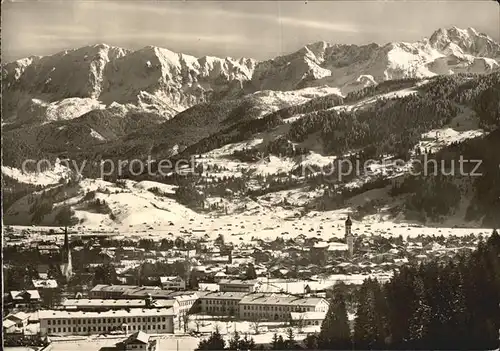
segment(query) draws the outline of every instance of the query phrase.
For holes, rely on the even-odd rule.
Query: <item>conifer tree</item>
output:
[[[278,335],[279,334],[275,333],[274,332],[271,344],[271,349],[273,350],[277,350],[278,344]]]
[[[357,313],[354,330],[354,342],[356,349],[374,349],[382,346],[385,342],[384,337],[383,327],[381,323],[381,317],[378,313],[376,306],[376,292],[374,288],[374,282],[367,278],[361,287],[360,292]]]
[[[277,339],[276,347],[275,350],[282,350],[286,349],[286,343],[282,335],[279,335]]]
[[[449,282],[448,286],[450,298],[450,315],[448,327],[448,335],[447,339],[453,343],[449,345],[457,350],[463,348],[467,341],[467,332],[468,332],[466,324],[467,318],[467,309],[465,295],[465,285],[463,279],[463,274],[461,270],[463,266],[452,264],[448,266],[449,274],[445,272],[443,278],[448,277]]]
[[[256,345],[254,339],[245,334],[244,338],[240,341],[239,348],[241,350],[252,350],[256,348]]]
[[[500,321],[500,241],[497,235],[493,235],[485,242],[480,242],[477,250],[470,255],[458,257],[457,262],[451,262],[444,265],[433,262],[422,266],[417,270],[412,267],[405,267],[393,277],[386,290],[389,313],[389,324],[392,340],[391,348],[402,349],[451,349],[455,350],[492,349],[498,348]],[[362,286],[355,329],[356,347],[365,349],[376,347],[372,336],[380,333],[377,326],[377,313],[371,313],[370,306],[371,296],[367,281]],[[370,317],[375,315],[375,322]]]
[[[238,350],[240,345],[241,340],[240,339],[239,333],[236,331],[234,334],[233,338],[229,340],[229,350]]]
[[[250,280],[252,279],[256,279],[257,277],[256,271],[254,265],[250,263],[247,268],[245,275],[245,278]]]
[[[201,340],[198,346],[198,350],[224,350],[225,346],[225,342],[220,333],[218,328],[216,328],[216,330],[212,333],[208,339]]]
[[[304,340],[305,346],[306,344],[307,349],[314,350],[320,349],[318,342],[319,338],[317,334],[308,334],[306,338]]]
[[[409,322],[408,339],[409,347],[416,349],[420,349],[426,342],[428,338],[430,325],[431,313],[431,308],[428,303],[425,294],[424,282],[418,277],[414,282],[414,290],[416,298],[413,302],[412,306],[413,310]]]
[[[287,331],[287,339],[285,343],[287,349],[292,350],[296,348],[296,345],[295,336],[292,328],[288,328]]]
[[[243,339],[240,336],[238,332],[235,332],[235,333],[232,339],[231,340],[230,338],[228,350],[252,350],[256,347],[254,339],[250,337],[250,339],[246,333]]]
[[[347,349],[351,348],[351,336],[346,307],[344,300],[344,296],[342,294],[338,294],[331,302],[328,311],[322,324],[318,339],[318,345],[320,349]]]
[[[412,311],[411,305],[414,298],[413,283],[415,271],[414,268],[403,266],[400,271],[387,285],[387,296],[389,311],[389,317],[390,333],[393,347],[398,348],[408,337],[409,322]]]
[[[371,288],[374,294],[374,304],[376,323],[379,338],[384,344],[389,342],[390,336],[390,328],[388,318],[389,310],[386,297],[386,292],[377,280],[371,280]]]

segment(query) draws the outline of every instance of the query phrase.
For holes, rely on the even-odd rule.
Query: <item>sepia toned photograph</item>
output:
[[[1,54],[2,340],[5,351],[393,350],[500,351],[500,27],[500,2],[487,0],[335,1],[4,0],[1,4]]]

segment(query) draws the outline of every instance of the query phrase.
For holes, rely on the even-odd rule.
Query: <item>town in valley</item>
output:
[[[500,34],[498,1],[84,1],[10,1],[2,1],[1,121],[3,349],[9,351],[435,350],[440,351],[500,350]]]

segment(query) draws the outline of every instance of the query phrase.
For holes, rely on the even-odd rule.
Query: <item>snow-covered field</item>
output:
[[[303,104],[311,99],[327,95],[336,94],[342,97],[340,89],[327,86],[320,86],[318,87],[313,87],[289,91],[281,91],[263,90],[250,95],[253,98],[262,106],[261,117],[268,113],[269,113],[288,106]]]
[[[70,176],[70,170],[62,162],[56,161],[51,169],[43,172],[24,172],[20,169],[6,166],[1,166],[1,170],[4,175],[14,179],[21,183],[25,184],[40,185],[44,186],[49,185],[57,184],[61,178]]]
[[[58,185],[54,186],[51,190],[61,187],[60,191],[53,198],[43,200],[43,191],[25,196],[12,205],[5,213],[8,222],[21,223],[32,217],[29,211],[32,203],[37,199],[48,202],[53,204],[53,210],[44,217],[45,223],[52,223],[60,208],[70,204],[75,211],[75,215],[82,225],[82,229],[89,228],[113,230],[135,227],[152,228],[160,228],[172,221],[186,221],[200,217],[197,213],[179,204],[167,196],[174,191],[174,188],[160,183],[154,185],[166,196],[157,195],[146,189],[152,188],[152,182],[140,182],[126,181],[122,187],[99,179],[84,179],[76,185],[68,189]],[[99,213],[88,209],[85,204],[85,195],[91,192],[95,192],[95,198],[106,203],[115,219],[111,219],[110,213]]]
[[[117,343],[123,340],[125,338],[122,334],[121,336],[96,336],[71,338],[67,337],[61,338],[52,338],[52,343],[44,350],[49,351],[70,351],[74,350],[89,351],[98,351],[102,348],[112,347]],[[158,340],[158,350],[163,350],[194,351],[197,347],[199,342],[198,338],[188,336],[172,335],[152,335],[152,338]]]
[[[228,241],[242,242],[252,237],[271,238],[279,236],[294,237],[301,234],[326,238],[343,235],[342,221],[355,207],[374,199],[391,201],[386,189],[378,189],[356,196],[348,201],[348,207],[341,210],[325,212],[310,212],[304,216],[300,215],[301,206],[322,195],[324,190],[303,187],[266,194],[253,200],[236,196],[207,198],[207,203],[221,203],[228,210],[226,215],[214,215],[196,213],[174,200],[175,187],[151,181],[136,182],[127,180],[121,186],[98,179],[84,179],[72,190],[53,199],[55,209],[45,217],[45,224],[52,223],[60,207],[71,204],[80,223],[76,228],[81,231],[111,232],[129,236],[136,235],[148,235],[161,238],[166,235],[177,235],[182,231],[205,233],[214,238],[220,234],[226,235]],[[301,166],[305,168],[311,165],[324,166],[335,160],[335,156],[325,156],[318,152],[311,152],[304,157],[290,158],[271,156],[252,163],[240,161],[230,157],[234,151],[260,147],[284,132],[287,126],[280,127],[240,143],[229,144],[201,155],[197,161],[207,165],[219,167],[218,171],[211,170],[208,174],[210,179],[250,176],[248,185],[253,189],[262,186],[251,178],[258,174],[264,176],[282,172],[286,173]],[[479,128],[477,118],[471,110],[462,107],[462,112],[448,125],[441,129],[431,131],[423,135],[419,146],[434,151],[454,142],[482,135],[484,131]],[[478,233],[485,231],[480,229],[422,228],[402,226],[403,221],[391,219],[385,212],[365,217],[355,228],[360,234],[407,235],[458,234]],[[68,169],[60,161],[52,169],[42,173],[25,173],[11,167],[2,167],[2,173],[25,184],[39,184],[56,188],[60,179],[69,175]],[[370,179],[382,175],[389,178],[402,175],[409,170],[410,164],[398,164],[385,161],[371,166],[371,174],[355,179],[345,186],[352,187],[360,186]],[[6,211],[5,218],[11,223],[30,223],[30,205],[42,195],[36,193],[23,197]],[[318,94],[331,93],[330,89],[307,88],[300,91],[275,94],[264,92],[254,94],[260,99],[280,100],[309,98]],[[107,203],[111,212],[106,214],[90,211],[82,205],[83,197],[91,191],[96,191],[96,198]],[[446,221],[444,227],[467,226],[476,227],[475,223],[467,223],[458,217]],[[415,92],[412,88],[388,94],[392,96],[404,96]],[[369,98],[355,105],[358,108],[374,102],[380,96]],[[150,188],[158,188],[158,192],[153,193]],[[460,208],[467,208],[465,202]],[[284,206],[284,198],[288,204]]]
[[[236,330],[242,337],[246,334],[250,337],[252,337],[256,343],[271,343],[274,332],[286,339],[286,333],[289,326],[287,323],[280,322],[262,322],[257,325],[258,334],[256,334],[256,327],[254,323],[247,321],[224,321],[223,319],[217,320],[217,317],[203,316],[194,315],[190,321],[188,328],[193,331],[197,331],[199,325],[199,332],[205,334],[200,339],[207,337],[217,328],[227,343],[233,337]],[[319,332],[321,326],[306,326],[299,333],[296,327],[294,327],[295,340],[303,340],[307,335],[309,333]]]
[[[81,116],[90,111],[98,109],[104,109],[105,105],[93,98],[84,98],[72,97],[52,102],[48,102],[38,99],[32,99],[29,103],[29,108],[25,108],[25,110],[18,114],[19,120],[26,121],[38,120],[40,116],[44,116],[43,122],[46,123],[56,121],[73,119]]]
[[[435,152],[446,146],[456,142],[461,142],[468,139],[479,137],[484,135],[485,131],[479,127],[478,119],[475,114],[475,112],[467,108],[462,107],[463,111],[452,120],[450,124],[440,129],[432,130],[422,135],[422,139],[418,146],[422,149],[426,149],[430,151]]]
[[[409,88],[407,89],[403,89],[398,91],[382,94],[367,98],[353,104],[350,104],[332,107],[331,110],[344,111],[354,111],[363,108],[367,107],[375,103],[380,99],[386,99],[401,98],[410,95],[418,93],[414,88]]]
[[[151,218],[152,214],[133,214],[124,224],[114,223],[110,226],[103,225],[96,217],[88,218],[86,223],[71,228],[78,233],[85,234],[97,233],[118,235],[138,239],[148,236],[156,240],[165,237],[185,236],[189,234],[196,237],[208,235],[209,239],[214,240],[221,234],[225,237],[225,241],[236,244],[251,243],[252,239],[281,237],[285,239],[292,239],[302,234],[308,237],[315,237],[327,240],[333,237],[342,238],[344,234],[344,222],[349,210],[344,210],[324,212],[312,212],[303,217],[293,217],[295,212],[274,206],[264,207],[260,206],[243,213],[217,217],[197,214],[192,216],[168,216],[168,212],[159,212],[153,220],[148,222],[147,218]],[[372,235],[414,237],[420,235],[430,236],[449,235],[463,236],[471,234],[489,236],[492,230],[481,228],[421,227],[403,221],[397,222],[385,219],[381,216],[371,216],[361,222],[353,222],[353,232],[357,235]],[[27,230],[33,233],[33,239],[43,236],[45,232],[55,227],[31,226],[12,226],[16,231]],[[128,225],[135,220],[135,225]]]

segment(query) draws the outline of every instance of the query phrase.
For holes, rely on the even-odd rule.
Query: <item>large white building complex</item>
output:
[[[314,297],[298,297],[286,294],[274,293],[269,294],[261,293],[227,292],[210,292],[201,296],[198,302],[202,313],[210,315],[224,315],[237,317],[242,320],[251,320],[286,321],[290,320],[291,312],[327,312],[329,305],[325,299]]]
[[[238,316],[239,312],[238,305],[242,298],[248,294],[244,292],[209,292],[200,296],[198,302],[199,310],[204,314],[211,315]]]
[[[210,316],[230,316],[242,320],[276,321],[307,320],[307,325],[319,325],[329,308],[329,303],[323,297],[313,297],[306,294],[295,294],[280,292],[282,288],[277,285],[277,292],[266,291],[257,292],[262,284],[256,281],[224,280],[221,286],[226,291],[171,291],[150,287],[101,285],[94,287],[90,295],[95,298],[79,299],[68,299],[63,304],[64,310],[50,311],[41,311],[39,316],[42,335],[84,335],[106,333],[115,330],[134,332],[141,331],[152,334],[173,333],[187,328],[188,315],[199,313]]]
[[[66,310],[73,310],[93,312],[100,312],[110,310],[115,310],[137,308],[173,308],[174,313],[178,314],[179,304],[176,299],[168,300],[155,300],[150,305],[146,299],[67,299],[62,303],[62,307]]]
[[[253,294],[243,297],[239,302],[239,315],[241,319],[252,320],[283,321],[290,320],[291,312],[327,312],[329,305],[325,299],[321,298],[306,298],[276,294]]]
[[[162,309],[143,309],[113,310],[102,312],[67,311],[61,310],[43,310],[39,312],[40,328],[40,332],[41,336],[52,335],[64,336],[71,335],[86,335],[110,332],[114,330],[122,330],[131,332],[142,331],[152,334],[174,333],[174,313],[172,308],[166,308]]]

